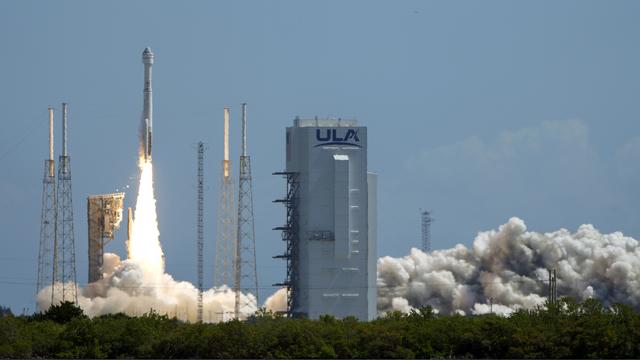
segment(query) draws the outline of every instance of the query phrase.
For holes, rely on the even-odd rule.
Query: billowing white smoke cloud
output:
[[[438,312],[448,314],[453,313],[476,314],[489,312],[491,298],[494,313],[506,314],[518,308],[532,308],[545,302],[548,285],[548,269],[557,269],[557,287],[559,296],[571,296],[581,300],[591,297],[597,298],[608,304],[620,302],[640,308],[640,245],[638,241],[619,232],[603,235],[591,225],[583,225],[573,234],[564,229],[549,233],[528,232],[524,222],[517,218],[512,218],[496,231],[479,232],[470,249],[458,244],[455,248],[425,253],[417,249],[412,249],[410,254],[402,258],[383,257],[378,260],[378,310],[383,313],[393,310],[409,311],[413,308],[430,305]]]
[[[285,288],[281,288],[273,294],[267,298],[265,302],[264,307],[268,310],[275,312],[285,312],[287,309],[287,292]]]
[[[196,322],[197,290],[191,283],[183,281],[176,281],[171,275],[164,273],[156,278],[155,283],[147,283],[140,266],[134,260],[127,260],[121,261],[117,255],[107,253],[105,257],[104,267],[105,277],[101,280],[79,289],[78,304],[89,317],[113,313],[123,313],[134,316],[141,315],[153,311],[186,321]],[[209,289],[203,293],[203,322],[217,322],[232,319],[234,315],[235,293],[227,287]],[[257,311],[256,300],[253,294],[241,294],[241,304],[248,304],[240,308],[241,318],[245,318]],[[47,309],[51,303],[51,287],[47,287],[38,294],[38,308]]]
[[[394,310],[406,312],[430,304],[438,313],[483,314],[492,309],[494,313],[507,314],[519,308],[533,308],[544,303],[548,289],[548,269],[557,269],[557,286],[559,296],[571,296],[581,300],[591,297],[600,299],[606,304],[621,302],[640,308],[640,242],[621,233],[602,234],[591,225],[582,225],[574,234],[564,229],[549,233],[528,232],[523,220],[512,218],[496,230],[479,232],[470,249],[462,245],[449,249],[426,253],[414,248],[410,254],[402,258],[383,257],[378,260],[378,310],[380,314]],[[104,266],[105,278],[79,291],[79,304],[89,316],[123,312],[133,316],[143,314],[152,310],[184,320],[195,321],[197,290],[191,283],[177,281],[164,272],[153,284],[146,283],[140,266],[133,260],[120,261],[117,255],[105,253]],[[204,322],[214,322],[232,319],[235,299],[233,291],[226,287],[208,290],[204,294]],[[263,304],[267,309],[276,312],[286,310],[286,290],[280,288]],[[256,311],[256,300],[252,294],[242,294],[242,303],[251,304],[240,309],[243,319]],[[38,303],[41,310],[49,307],[52,289],[48,286],[38,295]]]

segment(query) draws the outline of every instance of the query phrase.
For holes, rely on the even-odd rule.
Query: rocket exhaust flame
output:
[[[139,264],[144,273],[146,279],[153,280],[159,275],[163,274],[164,270],[163,252],[160,245],[156,209],[156,202],[153,189],[153,166],[151,161],[140,160],[141,174],[139,189],[131,232],[131,239],[127,242],[128,258]]]

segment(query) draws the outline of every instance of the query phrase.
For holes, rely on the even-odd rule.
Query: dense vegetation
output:
[[[128,357],[151,358],[431,358],[458,357],[471,358],[640,358],[640,314],[628,306],[618,305],[606,309],[596,299],[578,303],[564,298],[559,305],[530,311],[518,311],[509,317],[489,316],[436,316],[430,308],[424,308],[409,314],[392,313],[373,322],[359,322],[351,317],[340,321],[327,315],[319,320],[291,320],[263,311],[247,322],[234,321],[218,324],[188,324],[153,313],[135,319],[122,314],[110,315],[89,319],[79,309],[68,303],[53,307],[46,312],[29,317],[6,316],[0,320],[0,357],[105,358]]]

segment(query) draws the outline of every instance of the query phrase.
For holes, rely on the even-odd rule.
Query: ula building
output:
[[[342,318],[353,315],[361,320],[370,320],[376,317],[376,281],[377,175],[367,171],[367,127],[357,125],[356,120],[328,119],[307,119],[295,118],[293,126],[286,128],[286,170],[277,174],[287,178],[287,194],[285,198],[275,201],[285,203],[287,218],[285,225],[275,230],[281,230],[286,244],[286,253],[278,257],[287,260],[287,279],[283,284],[288,290],[288,312],[290,316],[316,318],[326,314]]]

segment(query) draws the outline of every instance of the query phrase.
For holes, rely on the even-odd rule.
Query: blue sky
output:
[[[154,164],[161,237],[169,273],[182,280],[195,281],[196,141],[207,142],[206,165],[206,285],[212,283],[215,212],[222,145],[220,132],[224,105],[232,108],[232,155],[237,160],[240,102],[249,103],[249,152],[252,157],[259,278],[263,299],[272,291],[269,286],[284,279],[284,265],[270,257],[283,251],[279,235],[270,229],[283,223],[284,211],[270,200],[281,196],[285,184],[271,173],[284,167],[284,129],[297,116],[354,117],[369,128],[369,168],[379,173],[379,255],[402,256],[419,243],[419,207],[433,210],[436,220],[432,228],[434,249],[471,243],[477,231],[495,228],[514,215],[523,218],[531,230],[546,231],[592,223],[604,232],[620,231],[640,238],[638,219],[640,135],[640,47],[640,3],[632,1],[467,1],[348,1],[225,1],[162,2],[158,1],[0,1],[0,164],[0,246],[0,304],[33,310],[39,229],[42,165],[47,153],[47,106],[68,102],[79,280],[86,283],[86,195],[125,190],[129,206],[135,200],[137,128],[142,106],[142,48],[152,46],[156,56],[154,68]],[[107,249],[124,255],[124,230]]]

